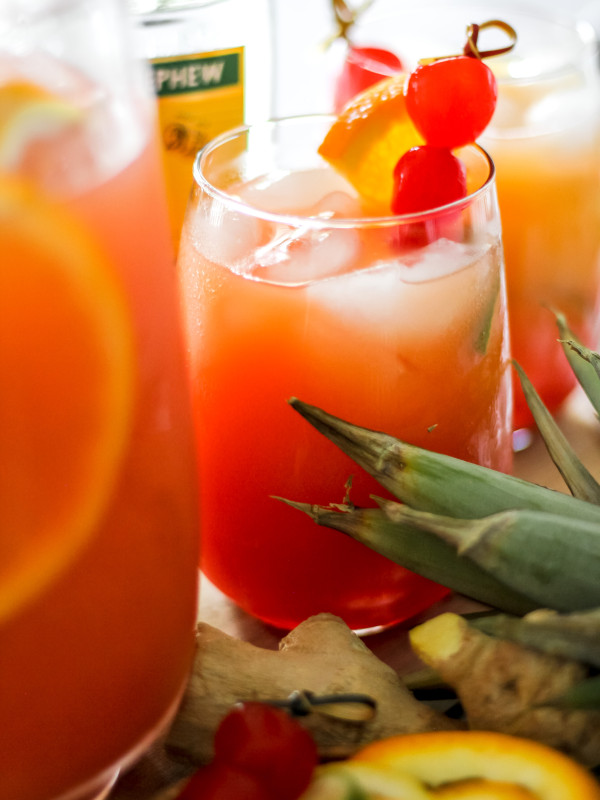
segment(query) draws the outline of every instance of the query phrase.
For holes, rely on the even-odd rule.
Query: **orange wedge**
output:
[[[500,784],[512,783],[538,800],[600,800],[600,785],[590,773],[572,759],[547,746],[529,740],[493,732],[473,731],[442,731],[393,737],[369,745],[351,759],[395,769],[426,784],[431,790],[444,786],[447,793],[454,782],[455,794],[440,794],[447,799],[472,798],[476,795],[465,794],[469,783],[459,783],[481,778],[489,792],[481,798],[502,798]],[[517,793],[510,796],[517,800],[522,796]],[[495,784],[496,795],[489,794]]]
[[[353,185],[373,213],[389,214],[393,188],[393,170],[399,158],[409,149],[423,142],[407,113],[404,95],[405,74],[383,79],[352,99],[339,114],[319,147],[319,154]]]
[[[0,178],[0,447],[0,623],[34,598],[70,565],[95,532],[114,488],[129,434],[133,392],[133,337],[130,319],[121,288],[113,275],[112,265],[76,221],[22,181]]]

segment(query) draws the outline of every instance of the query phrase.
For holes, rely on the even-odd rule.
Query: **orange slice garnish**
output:
[[[356,189],[369,209],[374,213],[389,214],[393,188],[393,170],[399,158],[410,148],[424,142],[407,113],[404,95],[405,75],[398,75],[380,81],[352,99],[340,113],[329,130],[319,148],[319,154]]]
[[[121,288],[113,274],[112,265],[77,222],[21,180],[0,178],[0,459],[0,622],[35,597],[71,564],[96,529],[113,491],[129,434],[133,392],[133,337],[130,318]]]
[[[29,146],[32,142],[57,136],[65,129],[82,119],[82,111],[73,104],[39,86],[24,80],[14,80],[0,86],[0,166],[5,170],[17,168]]]
[[[529,793],[537,800],[600,800],[600,785],[590,772],[569,757],[545,745],[526,739],[493,732],[475,731],[442,731],[391,737],[367,746],[350,761],[366,762],[394,769],[426,784],[432,791],[443,786],[448,793],[453,782],[455,794],[440,795],[457,799],[474,796],[466,794],[468,784],[463,782],[477,778],[487,783],[488,793],[494,789],[499,800],[502,784],[511,783]]]

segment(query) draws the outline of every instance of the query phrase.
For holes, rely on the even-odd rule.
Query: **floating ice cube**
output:
[[[276,234],[251,255],[254,265],[246,264],[246,271],[251,269],[254,276],[271,282],[299,284],[318,280],[350,270],[355,262],[360,246],[358,234],[350,228],[337,229],[310,222],[311,216],[325,222],[330,219],[343,217],[350,218],[360,216],[360,205],[343,178],[331,170],[316,169],[306,171],[267,176],[244,186],[239,192],[243,201],[268,212],[306,216],[306,225],[293,226],[282,224]]]
[[[366,321],[376,319],[383,325],[391,324],[398,313],[398,295],[402,290],[403,283],[396,265],[392,263],[362,270],[313,285],[308,288],[313,299],[326,306],[347,323],[359,325]]]
[[[286,226],[267,244],[259,248],[253,255],[255,265],[252,271],[255,277],[268,281],[278,283],[302,284],[319,280],[351,270],[360,251],[360,242],[357,232],[351,229],[313,228],[307,222],[306,226],[294,228]]]
[[[350,190],[349,184],[339,175],[332,170],[320,169],[302,171],[274,173],[258,178],[242,187],[238,192],[242,200],[255,208],[272,213],[283,214],[310,214],[313,207],[317,206],[326,194],[340,192],[348,194]]]
[[[357,197],[350,196],[346,191],[337,190],[328,193],[319,200],[312,211],[310,216],[317,216],[324,219],[340,218],[351,219],[355,219],[362,216],[362,212],[360,203]]]
[[[249,255],[261,246],[265,238],[265,223],[257,218],[247,215],[240,211],[228,209],[218,202],[205,201],[197,206],[187,221],[188,230],[195,247],[207,259],[228,267],[238,272],[244,269]]]
[[[528,116],[528,123],[530,130],[530,136],[534,133],[549,133],[561,131],[566,132],[565,143],[565,149],[575,149],[581,145],[580,137],[594,142],[597,135],[596,121],[598,112],[598,98],[590,95],[589,91],[585,86],[580,88],[550,95],[532,107]]]
[[[583,80],[580,76],[568,72],[551,81],[518,82],[501,86],[497,105],[492,122],[480,139],[485,146],[493,147],[494,138],[534,137],[560,131],[567,131],[574,136],[580,131],[596,130],[593,121],[598,113],[598,97]],[[567,145],[572,149],[572,142],[566,138]]]
[[[426,246],[417,250],[411,255],[399,261],[397,265],[403,280],[408,283],[420,283],[434,280],[459,271],[481,258],[490,248],[489,243],[477,244],[461,243],[444,238],[440,238]]]
[[[475,247],[445,240],[440,240],[421,251],[419,261],[414,263],[395,261],[377,264],[372,267],[309,286],[313,300],[328,308],[331,313],[339,317],[340,324],[352,327],[363,326],[366,332],[369,328],[385,329],[390,337],[421,339],[436,338],[460,319],[469,319],[478,312],[490,284],[489,277],[492,258],[490,247]]]

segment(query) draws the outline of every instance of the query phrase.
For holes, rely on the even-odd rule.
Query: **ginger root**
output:
[[[587,675],[587,669],[581,663],[543,653],[516,643],[494,638],[473,628],[458,614],[444,613],[414,628],[410,633],[411,647],[417,655],[458,693],[470,728],[501,732],[533,739],[562,751],[587,766],[597,766],[600,762],[600,712],[564,709],[543,704],[561,695]]]
[[[166,743],[168,755],[193,764],[205,764],[212,759],[214,734],[219,723],[234,703],[243,700],[283,700],[295,691],[309,691],[317,695],[344,693],[366,693],[378,703],[376,713],[372,719],[360,722],[335,718],[314,712],[298,719],[312,733],[322,759],[348,757],[368,743],[394,734],[457,728],[459,724],[416,700],[393,669],[377,658],[340,618],[329,614],[319,614],[306,620],[281,640],[278,651],[265,649],[231,637],[203,622],[197,626],[197,652],[191,678]]]

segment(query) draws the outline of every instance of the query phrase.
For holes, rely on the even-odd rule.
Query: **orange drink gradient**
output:
[[[575,385],[574,375],[557,341],[559,336],[554,311],[562,312],[577,337],[593,350],[597,347],[600,330],[599,318],[600,254],[600,118],[596,120],[591,112],[588,129],[579,130],[573,139],[568,130],[535,138],[507,139],[498,138],[487,143],[497,165],[497,184],[502,216],[513,356],[524,369],[549,409],[556,412]],[[532,424],[532,418],[518,381],[515,387],[515,428]]]
[[[410,573],[340,534],[323,529],[272,496],[319,504],[343,503],[347,494],[356,505],[373,505],[370,495],[384,490],[291,410],[286,401],[292,395],[350,421],[399,436],[415,444],[506,470],[510,469],[510,375],[501,249],[492,187],[488,186],[472,209],[472,244],[442,239],[425,248],[403,248],[398,220],[376,223],[354,218],[361,213],[349,185],[321,162],[304,171],[288,168],[286,147],[263,174],[263,152],[277,149],[278,133],[268,136],[262,128],[256,139],[256,164],[243,162],[243,134],[210,149],[196,167],[200,181],[190,203],[179,256],[186,313],[200,475],[203,570],[217,586],[251,614],[287,629],[314,613],[328,611],[342,616],[353,629],[371,628],[411,617],[444,595],[446,590]],[[304,149],[315,149],[329,121],[305,121],[292,161],[304,162]]]
[[[69,280],[87,290],[44,297],[35,285],[0,322],[0,363],[14,368],[0,377],[9,405],[1,406],[0,471],[7,480],[0,496],[0,553],[7,555],[31,527],[32,545],[19,575],[29,583],[21,602],[6,596],[2,582],[12,577],[0,572],[0,797],[23,800],[88,799],[100,792],[118,770],[151,743],[174,712],[191,666],[197,594],[196,480],[172,248],[163,191],[160,155],[152,134],[154,122],[150,101],[132,94],[125,130],[114,129],[106,87],[92,86],[99,106],[85,105],[84,117],[25,148],[19,165],[0,173],[0,239],[2,286],[19,285],[18,274],[43,274],[49,285],[62,268],[60,248],[89,254]],[[71,506],[80,493],[94,494],[94,480],[74,466],[90,430],[79,428],[79,415],[63,421],[61,406],[80,396],[82,405],[94,375],[79,353],[86,345],[91,317],[105,313],[93,306],[119,296],[118,330],[127,330],[126,410],[116,454],[99,474],[106,484],[80,542],[72,533]],[[81,316],[82,327],[63,337],[64,352],[52,347],[61,335],[61,316],[83,296],[91,305]],[[42,529],[56,513],[57,520],[49,553],[57,562],[50,572],[36,566],[44,541],[35,542],[36,526]],[[39,238],[29,241],[14,232],[7,209],[12,201]],[[112,145],[126,140],[130,132],[132,145],[111,161]],[[48,230],[48,261],[30,262],[46,248],[41,231]],[[98,355],[111,375],[114,350]],[[104,130],[108,135],[98,144],[91,134]],[[88,446],[102,452],[105,443],[92,441]],[[87,114],[97,114],[95,123],[86,128]],[[10,72],[17,75],[20,64],[12,62]]]

